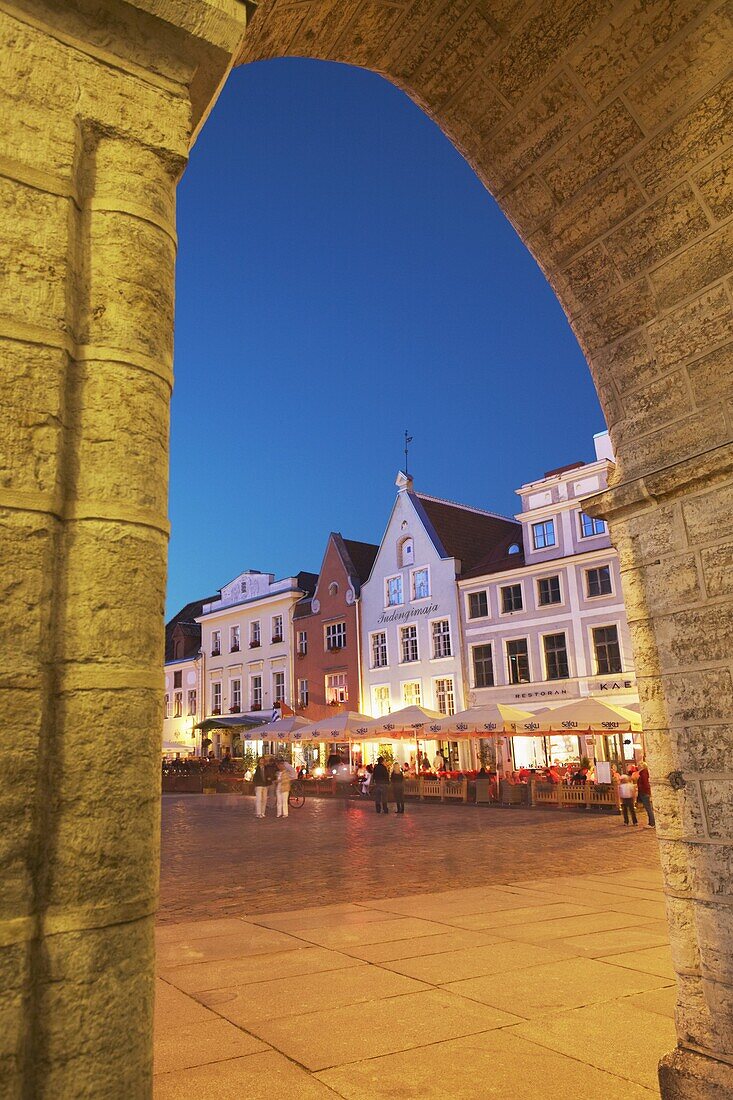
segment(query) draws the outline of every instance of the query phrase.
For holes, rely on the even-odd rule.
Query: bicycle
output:
[[[300,780],[295,780],[291,785],[288,797],[288,807],[301,808],[305,803],[305,792],[303,784]]]

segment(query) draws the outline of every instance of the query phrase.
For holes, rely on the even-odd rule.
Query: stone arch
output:
[[[290,55],[346,62],[376,70],[406,90],[461,149],[536,257],[566,311],[589,362],[619,458],[615,483],[592,507],[608,519],[619,551],[657,785],[662,853],[678,982],[678,1050],[661,1069],[665,1096],[717,1096],[733,1092],[733,969],[730,962],[733,831],[733,637],[733,449],[731,445],[731,152],[731,6],[723,0],[582,0],[266,0],[244,33],[245,5],[238,0],[73,0],[17,0],[0,4],[0,43],[8,76],[0,93],[11,125],[0,139],[4,289],[0,336],[8,427],[1,440],[0,510],[8,583],[4,604],[6,721],[25,731],[27,771],[3,802],[8,871],[2,918],[9,1077],[25,1095],[146,1095],[150,1087],[150,1018],[156,873],[168,398],[171,384],[175,187],[190,147],[233,63]],[[114,755],[118,729],[133,727],[141,734],[133,760]],[[85,1028],[74,1026],[79,988],[84,990]]]

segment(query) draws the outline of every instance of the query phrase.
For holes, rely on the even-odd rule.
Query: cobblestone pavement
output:
[[[165,923],[291,910],[305,907],[552,877],[642,870],[659,874],[659,859],[654,831],[645,825],[642,811],[638,828],[624,827],[618,817],[587,811],[530,810],[456,805],[408,804],[406,815],[377,816],[371,804],[312,799],[285,820],[277,820],[269,807],[265,820],[254,819],[253,798],[227,795],[163,795],[160,923]]]

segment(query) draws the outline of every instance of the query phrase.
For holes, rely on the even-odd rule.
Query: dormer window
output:
[[[520,546],[516,543],[514,543],[509,546],[507,553],[510,555],[519,554],[520,552]]]
[[[398,557],[399,565],[404,566],[414,564],[414,541],[412,537],[408,536],[402,540],[400,544]]]

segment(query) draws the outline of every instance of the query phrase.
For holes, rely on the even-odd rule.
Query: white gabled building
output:
[[[607,432],[595,436],[596,460],[590,463],[577,463],[548,472],[543,478],[519,487],[521,533],[514,553],[503,556],[489,555],[460,579],[462,630],[465,639],[469,702],[473,705],[495,701],[531,710],[591,695],[621,705],[638,702],[630,638],[622,595],[618,555],[612,547],[606,524],[583,513],[582,499],[605,489],[614,462]],[[533,756],[541,763],[542,743],[517,737],[514,744],[515,764],[530,763],[516,754]],[[558,737],[546,748],[553,758],[567,752],[577,757],[577,743],[563,747]],[[597,745],[598,754],[623,759],[624,745]],[[625,755],[634,758],[628,745]]]
[[[490,551],[503,554],[512,542],[521,538],[520,526],[512,519],[414,492],[412,478],[401,472],[397,479],[398,494],[370,576],[361,589],[362,709],[376,717],[415,703],[449,715],[466,706],[463,661],[463,643],[457,579]]]

